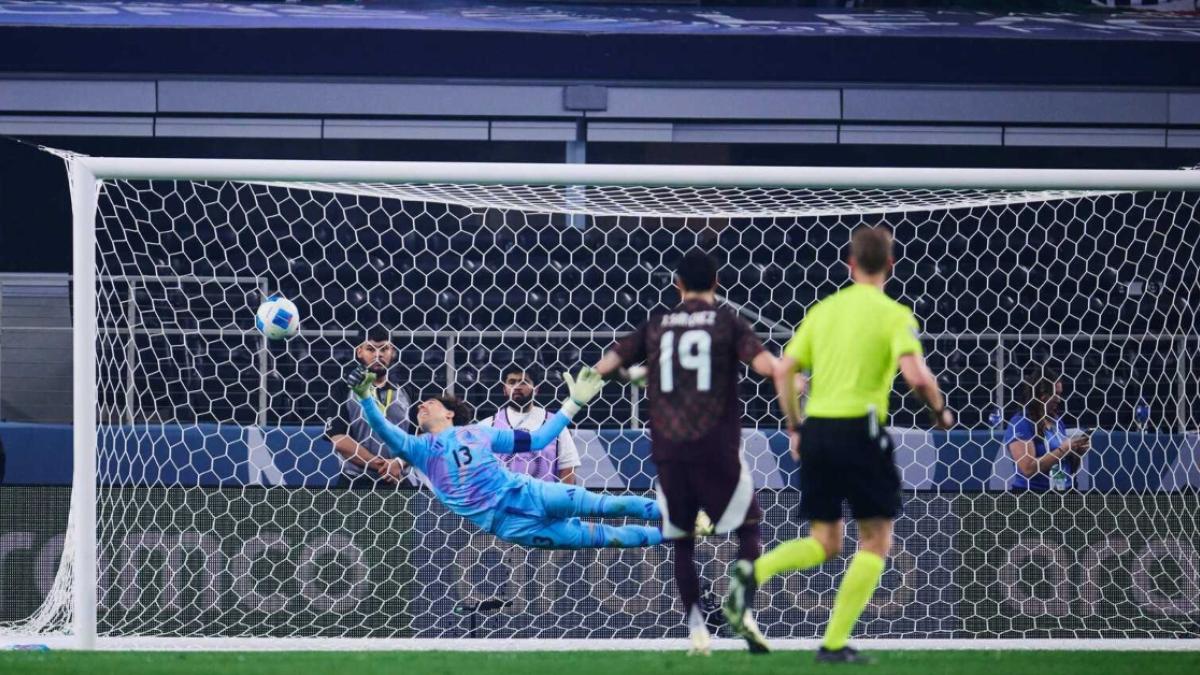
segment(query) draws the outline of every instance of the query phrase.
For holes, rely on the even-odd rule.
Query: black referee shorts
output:
[[[809,520],[830,522],[842,519],[842,502],[849,501],[854,518],[896,518],[901,512],[900,477],[894,461],[894,446],[889,434],[869,417],[843,419],[825,418],[809,418],[801,428],[800,467],[801,513]]]

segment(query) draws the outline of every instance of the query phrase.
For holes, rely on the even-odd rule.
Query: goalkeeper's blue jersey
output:
[[[454,513],[467,519],[486,531],[491,531],[496,507],[509,493],[520,488],[531,479],[526,476],[509,472],[493,453],[528,452],[545,437],[556,438],[569,421],[564,414],[557,413],[532,435],[526,431],[478,426],[452,427],[436,435],[415,436],[407,433],[385,419],[374,399],[361,401],[366,420],[375,432],[382,437],[394,454],[402,458],[425,474],[436,497]]]

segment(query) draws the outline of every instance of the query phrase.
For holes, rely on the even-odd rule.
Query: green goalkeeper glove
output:
[[[370,398],[377,375],[360,364],[346,377],[345,381],[350,387],[357,399],[362,400]]]
[[[597,371],[589,367],[583,367],[575,378],[568,372],[564,372],[562,376],[568,387],[569,397],[562,405],[562,410],[570,418],[600,393],[605,383]]]

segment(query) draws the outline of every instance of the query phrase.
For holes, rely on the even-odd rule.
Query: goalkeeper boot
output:
[[[715,533],[715,526],[708,514],[702,509],[697,512],[693,535],[698,538],[710,536]]]

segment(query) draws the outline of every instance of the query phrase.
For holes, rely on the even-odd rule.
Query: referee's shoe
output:
[[[830,650],[823,646],[819,648],[815,659],[819,663],[849,663],[867,665],[873,664],[875,660],[868,656],[859,652],[852,647],[846,646],[836,650]]]

